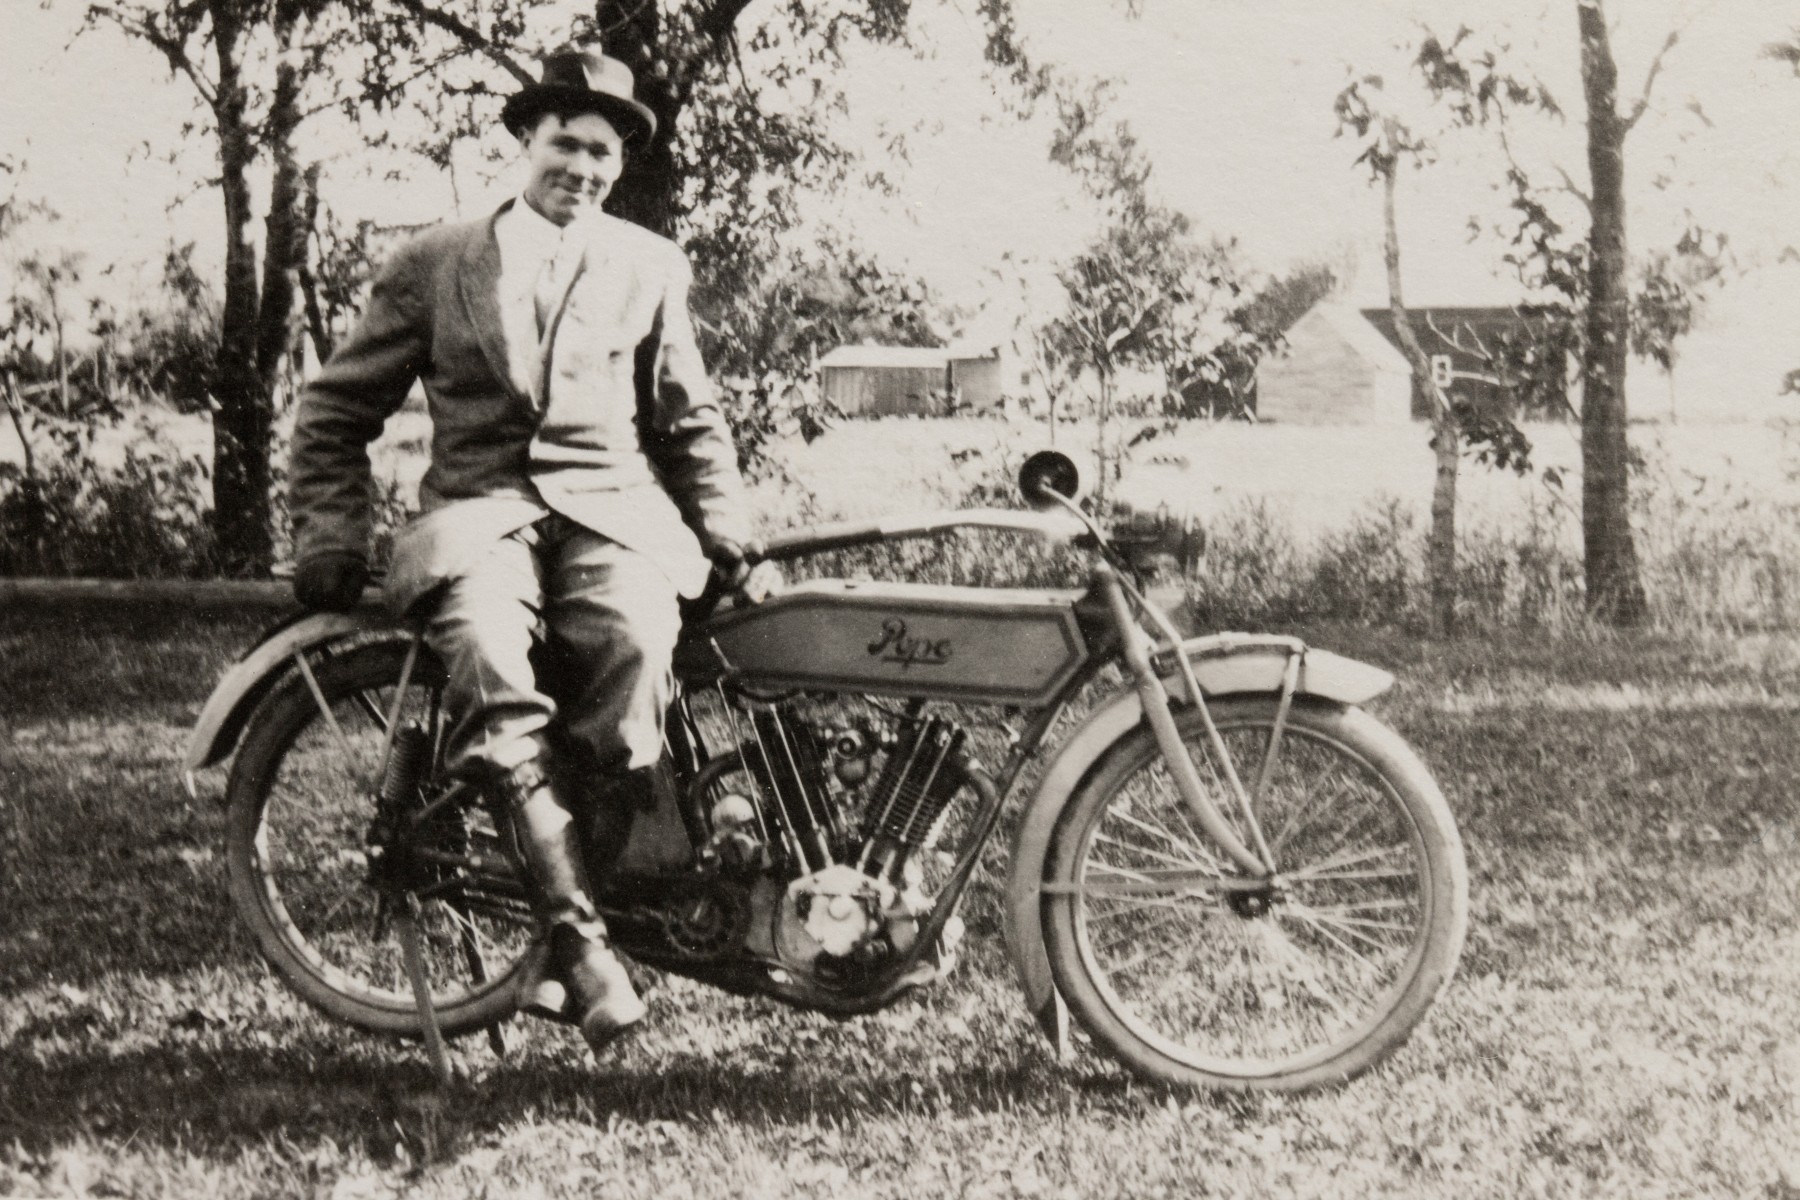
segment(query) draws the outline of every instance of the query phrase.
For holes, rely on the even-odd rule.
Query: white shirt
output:
[[[578,222],[560,228],[532,207],[521,195],[510,207],[496,218],[494,229],[500,257],[498,297],[509,324],[516,321],[519,329],[537,331],[536,293],[544,269],[556,256],[566,233],[575,229]],[[574,267],[571,261],[563,266],[564,273]]]

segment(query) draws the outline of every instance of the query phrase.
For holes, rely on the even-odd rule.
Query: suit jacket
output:
[[[399,532],[386,587],[389,603],[401,612],[507,534],[554,510],[655,560],[685,596],[697,594],[707,579],[706,553],[722,541],[747,542],[750,528],[733,444],[699,358],[687,304],[691,270],[678,246],[641,228],[608,215],[583,224],[581,257],[540,338],[532,312],[501,305],[495,215],[432,230],[404,247],[378,276],[363,320],[301,395],[290,465],[290,504],[298,560],[332,550],[366,554],[371,532],[371,473],[367,447],[418,379],[423,382],[431,419],[430,463],[420,488],[421,514]]]

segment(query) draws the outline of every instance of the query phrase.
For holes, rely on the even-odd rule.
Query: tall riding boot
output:
[[[549,968],[569,992],[569,1009],[587,1042],[596,1053],[648,1013],[621,963],[608,944],[605,927],[596,910],[573,817],[534,764],[524,764],[501,783],[514,837],[540,916],[549,928]]]

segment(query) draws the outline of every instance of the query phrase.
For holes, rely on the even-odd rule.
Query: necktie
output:
[[[539,273],[534,290],[534,307],[539,335],[543,334],[549,325],[572,265],[573,251],[578,241],[565,229],[557,242],[555,251],[545,262]]]

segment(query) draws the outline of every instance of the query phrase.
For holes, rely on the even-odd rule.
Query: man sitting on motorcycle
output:
[[[600,211],[623,167],[626,147],[644,144],[655,131],[655,115],[634,97],[631,70],[595,49],[567,49],[544,58],[541,80],[508,99],[501,120],[518,139],[527,178],[520,197],[480,220],[435,228],[402,248],[379,276],[360,324],[301,395],[290,470],[298,600],[309,609],[344,610],[356,604],[367,580],[371,479],[367,445],[420,381],[432,420],[430,463],[420,488],[420,514],[399,533],[384,593],[391,608],[423,619],[428,643],[446,665],[451,769],[482,782],[508,820],[550,940],[550,970],[566,987],[571,1015],[595,1051],[646,1014],[597,914],[577,832],[580,803],[554,785],[545,738],[553,720],[621,797],[643,792],[662,751],[661,720],[672,693],[671,656],[679,626],[677,597],[698,595],[712,570],[741,577],[749,524],[733,445],[697,352],[687,301],[691,267],[674,243]],[[537,640],[576,685],[548,690],[533,670],[532,649]]]

